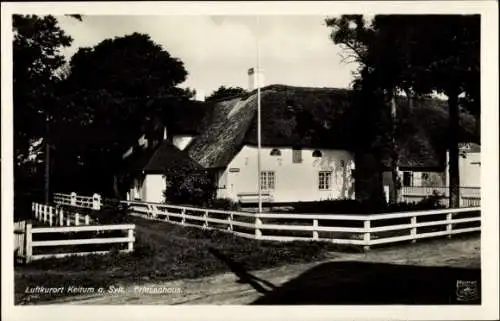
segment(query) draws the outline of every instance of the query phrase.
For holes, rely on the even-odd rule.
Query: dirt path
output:
[[[245,282],[241,282],[237,276],[232,272],[196,279],[189,279],[158,283],[147,283],[127,286],[119,293],[94,296],[66,298],[50,302],[50,304],[103,304],[107,305],[122,304],[160,304],[164,305],[181,304],[249,304],[262,297],[264,293],[280,287],[313,269],[325,264],[325,261],[306,264],[288,265],[282,267],[250,272],[249,277]],[[332,253],[332,259],[328,260],[328,264],[335,262],[339,263],[347,261],[356,262],[369,262],[375,264],[389,263],[422,267],[446,267],[480,269],[480,240],[478,236],[461,239],[455,239],[447,241],[440,240],[425,242],[418,244],[374,250],[368,253],[356,254],[346,254]],[[326,276],[318,276],[319,280],[313,280],[313,282],[330,282]],[[164,291],[160,294],[150,293],[156,291]]]

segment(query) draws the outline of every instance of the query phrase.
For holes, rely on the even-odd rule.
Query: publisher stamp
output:
[[[456,285],[456,296],[458,301],[462,301],[462,302],[478,300],[479,298],[479,294],[478,281],[457,280]]]

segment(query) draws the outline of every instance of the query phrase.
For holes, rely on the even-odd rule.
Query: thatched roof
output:
[[[342,149],[354,151],[352,135],[362,135],[363,128],[353,129],[346,112],[354,102],[353,91],[347,89],[325,88],[313,88],[274,85],[261,88],[261,106],[262,146],[272,147],[285,146],[293,146],[305,148],[321,148]],[[201,134],[195,138],[187,149],[190,157],[206,168],[225,167],[245,144],[257,145],[257,112],[256,91],[247,94],[216,102],[209,108],[202,121]],[[402,126],[408,127],[398,139],[400,150],[400,165],[404,167],[442,167],[444,163],[447,138],[446,132],[447,124],[447,107],[446,102],[433,99],[414,100],[412,109],[402,114],[404,120]],[[462,120],[466,129],[459,139],[463,141],[471,141],[471,119],[466,117]],[[406,103],[399,99],[398,108],[404,111]]]
[[[187,169],[200,170],[204,168],[188,156],[187,152],[180,150],[168,141],[163,141],[155,147],[142,149],[137,152],[126,161],[128,170],[132,172],[150,174],[163,174],[170,170],[178,168],[179,169]]]
[[[187,149],[190,156],[205,168],[212,168],[223,167],[227,165],[241,148],[244,139],[250,125],[255,116],[256,104],[256,96],[254,95],[244,98],[236,98],[216,103],[207,118],[203,132],[193,140]],[[263,99],[267,94],[263,93]]]

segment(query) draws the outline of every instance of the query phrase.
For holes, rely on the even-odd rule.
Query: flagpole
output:
[[[259,33],[260,25],[259,16],[257,16],[257,31],[256,35],[257,49],[257,63],[256,72],[257,94],[257,128],[258,158],[257,164],[258,170],[258,212],[262,214],[262,198],[261,175],[261,92],[260,87],[261,83],[260,74],[260,48]]]

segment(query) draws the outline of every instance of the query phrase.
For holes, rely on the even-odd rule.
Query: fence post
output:
[[[451,212],[446,214],[446,220],[448,224],[446,225],[447,237],[447,238],[451,238],[452,236],[452,217],[453,213]]]
[[[95,193],[94,192],[92,199],[93,203],[92,208],[95,210],[100,210],[101,206],[101,196],[99,194]]]
[[[166,221],[170,221],[169,217],[169,213],[168,208],[165,207],[164,210],[165,215],[165,219]]]
[[[364,248],[365,251],[369,251],[370,249],[370,233],[371,227],[370,220],[368,217],[368,219],[364,221],[364,245],[365,243]]]
[[[31,262],[32,252],[32,226],[31,222],[26,222],[25,227],[25,242],[24,247],[25,245],[25,262],[27,263]]]
[[[390,190],[388,185],[384,185],[383,190],[384,188],[384,193],[386,201],[388,204],[390,201]],[[404,196],[403,194],[405,193],[401,192],[401,195]]]
[[[72,192],[70,195],[70,205],[72,206],[76,206],[76,198],[77,196],[75,192]]]
[[[49,226],[52,226],[53,224],[53,217],[54,215],[52,206],[49,206],[48,210],[49,212]]]
[[[181,215],[182,219],[181,220],[181,224],[185,224],[185,217],[186,209],[184,208],[182,208]]]
[[[208,216],[208,212],[209,211],[205,210],[203,215],[204,221],[203,227],[204,229],[208,228],[208,219],[207,221]]]
[[[151,214],[153,218],[157,218],[158,214],[158,209],[156,205],[150,205]]]
[[[47,209],[48,211],[48,209],[47,205],[43,205],[43,221],[44,223],[47,222],[48,214]]]
[[[37,203],[33,203],[33,210],[35,218],[38,220],[38,205]]]
[[[231,214],[229,215],[227,221],[228,219],[228,225],[227,229],[230,231],[234,230],[233,229],[233,213],[229,213]]]
[[[59,226],[63,226],[64,224],[64,215],[62,207],[59,212]]]
[[[411,219],[411,231],[410,229],[411,241],[413,243],[415,243],[417,239],[417,225],[416,227],[417,222],[417,218],[416,216],[412,216]]]
[[[74,220],[75,218],[75,226],[78,226],[80,222],[79,221],[79,213],[75,213]]]
[[[256,214],[255,223],[255,237],[256,239],[260,239],[262,237],[262,233],[260,227],[261,229],[262,223],[262,222],[259,214]]]
[[[89,225],[90,223],[90,219],[89,215],[85,215],[84,220],[85,218],[85,225]]]
[[[130,228],[128,231],[128,252],[132,252],[133,251],[134,241],[134,231],[135,225],[134,228]]]
[[[317,230],[318,226],[318,221],[319,220],[315,219],[313,221],[313,240],[318,240],[319,238],[319,234]]]
[[[69,215],[67,215],[66,220],[66,224],[67,226],[71,226],[71,216]]]

